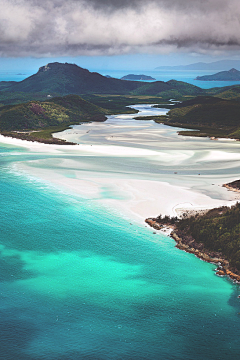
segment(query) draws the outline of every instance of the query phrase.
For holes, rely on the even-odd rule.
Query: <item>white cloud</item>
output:
[[[162,1],[139,2],[111,1],[78,1],[44,0],[40,3],[39,1],[20,0],[16,1],[6,0],[0,0],[0,53],[4,56],[20,56],[33,55],[37,56],[56,55],[88,55],[105,54],[109,55],[134,52],[148,51],[156,53],[178,48],[199,52],[234,49],[240,49],[240,3],[236,0],[224,1],[220,0]]]

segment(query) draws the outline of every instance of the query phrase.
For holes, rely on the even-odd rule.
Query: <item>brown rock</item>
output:
[[[226,275],[224,271],[222,270],[220,270],[216,272],[216,275],[221,276],[222,276]]]

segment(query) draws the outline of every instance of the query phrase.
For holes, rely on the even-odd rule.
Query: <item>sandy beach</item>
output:
[[[105,123],[90,123],[75,126],[55,136],[79,143],[79,145],[48,145],[0,136],[0,142],[8,145],[24,148],[31,159],[13,163],[13,170],[43,181],[55,186],[60,189],[100,203],[105,206],[114,208],[124,216],[129,216],[139,222],[143,223],[145,218],[162,214],[180,217],[182,213],[225,205],[232,205],[240,198],[240,194],[229,191],[221,185],[237,178],[240,170],[240,143],[221,140],[214,142],[209,139],[185,137],[177,135],[178,129],[157,124],[152,121],[137,121],[132,119],[133,115],[111,116]],[[147,115],[158,112],[163,113],[164,109],[155,109],[148,105],[137,105],[139,112]]]

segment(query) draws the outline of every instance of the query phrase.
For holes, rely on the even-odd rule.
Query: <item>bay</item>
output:
[[[145,153],[131,153],[140,147],[132,142],[143,126],[158,127],[155,123],[135,122],[132,126],[138,125],[137,132],[131,134],[131,119],[116,117],[115,121],[129,121],[127,130],[133,147],[127,146],[123,129],[116,130],[121,139],[116,138],[111,145],[127,148],[128,156],[119,157],[113,153],[95,156],[89,152],[94,137],[96,146],[105,146],[107,142],[103,128],[91,135],[86,133],[93,124],[81,126],[74,135],[83,138],[88,150],[51,148],[52,152],[34,149],[30,151],[28,147],[3,144],[0,149],[0,225],[1,229],[0,244],[0,336],[1,342],[0,357],[4,359],[147,359],[151,360],[166,359],[237,359],[239,352],[239,287],[228,280],[215,276],[213,266],[175,248],[174,240],[162,234],[155,234],[134,218],[130,217],[112,205],[112,200],[126,202],[126,193],[116,194],[111,187],[105,187],[100,196],[92,196],[57,185],[53,180],[63,175],[71,183],[80,174],[90,181],[97,181],[99,174],[105,171],[112,181],[123,165],[124,181],[127,181],[127,172],[135,173],[138,180],[146,177],[151,168],[157,168],[160,157],[156,158],[143,175],[143,163],[152,146],[148,141],[139,149]],[[221,147],[224,154],[236,154],[238,143],[211,142],[206,140],[204,144],[212,148],[213,154]],[[161,128],[162,147],[171,153],[170,138],[176,130]],[[226,176],[231,176],[238,169],[239,163],[233,156],[230,168],[226,167]],[[189,138],[188,147],[198,147],[199,143]],[[52,180],[46,179],[43,173],[51,173]],[[219,165],[220,177],[224,174]],[[221,190],[217,197],[222,201]],[[164,173],[169,172],[165,163]],[[109,127],[107,122],[99,125]],[[76,164],[73,160],[81,164],[81,169]],[[153,180],[158,180],[156,173]]]

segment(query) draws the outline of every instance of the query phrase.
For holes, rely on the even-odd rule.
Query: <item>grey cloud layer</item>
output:
[[[195,51],[204,51],[220,49],[240,49],[240,7],[239,0],[152,0],[148,1],[136,0],[129,1],[125,0],[78,0],[67,1],[59,0],[0,0],[0,56],[18,56],[37,55],[41,56],[62,55],[92,55],[103,54],[108,55],[135,52],[143,52],[148,51],[155,52],[172,51],[178,48],[188,48]]]

